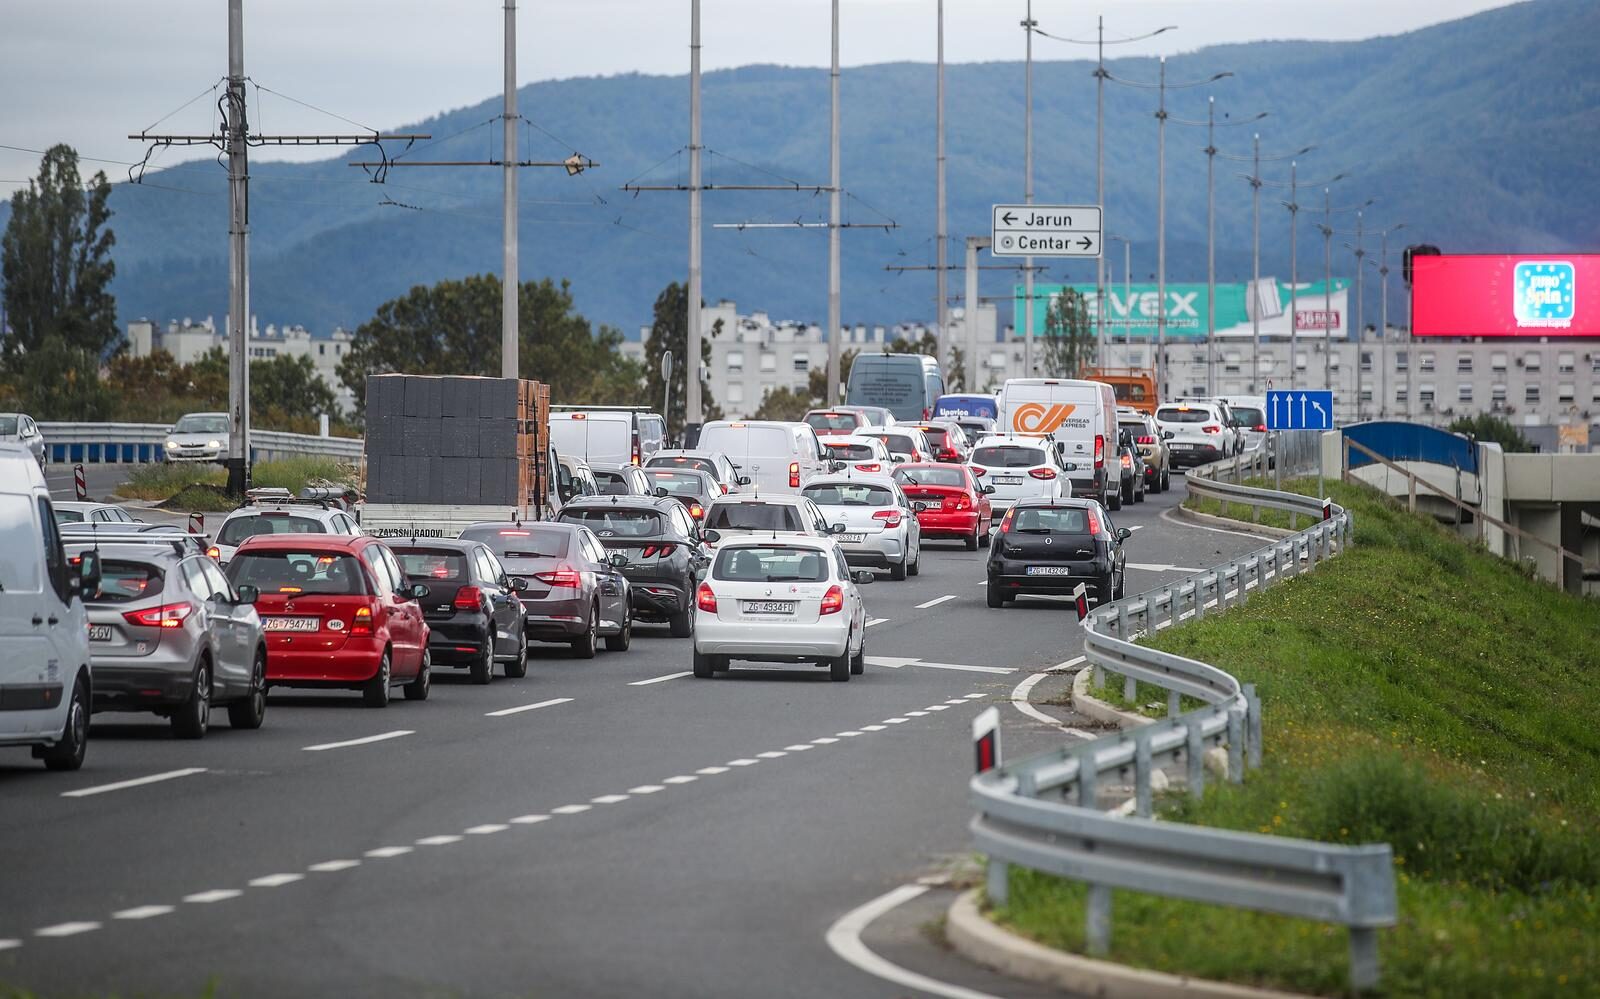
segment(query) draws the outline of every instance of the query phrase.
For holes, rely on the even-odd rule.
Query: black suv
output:
[[[1087,583],[1090,595],[1099,603],[1122,597],[1125,579],[1125,553],[1122,545],[1132,532],[1114,527],[1105,508],[1093,499],[1021,499],[1007,511],[993,540],[987,565],[987,604],[996,609],[1023,594],[1071,594],[1079,583]]]
[[[673,637],[689,637],[693,634],[696,587],[712,558],[684,504],[673,498],[609,496],[577,499],[563,507],[557,521],[589,527],[608,551],[626,554],[628,562],[620,568],[631,585],[634,614],[639,620],[668,622]]]
[[[389,540],[389,546],[397,558],[408,583],[424,583],[430,595],[419,602],[429,629],[428,647],[434,666],[466,667],[474,684],[489,684],[495,662],[502,662],[505,676],[520,679],[527,672],[527,641],[524,631],[524,609],[520,597],[522,580],[513,581],[490,549],[480,542],[437,539]]]

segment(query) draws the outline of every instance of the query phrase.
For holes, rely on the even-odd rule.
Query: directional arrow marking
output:
[[[1008,225],[1014,224],[1015,218],[1014,214],[1008,211],[1006,214],[1001,217],[1001,221]]]
[[[1327,412],[1323,408],[1319,402],[1313,402],[1312,406],[1321,415],[1321,421],[1320,426],[1324,428],[1328,427],[1330,423]]]

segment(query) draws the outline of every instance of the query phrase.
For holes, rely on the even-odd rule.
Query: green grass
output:
[[[1225,503],[1190,493],[1183,502],[1184,508],[1201,513],[1226,517],[1267,526],[1287,529],[1291,527],[1291,515],[1284,511],[1262,508],[1255,514],[1250,506],[1238,503]],[[1278,488],[1272,478],[1268,477],[1245,478],[1241,484],[1259,488]],[[1294,527],[1299,530],[1309,526],[1310,518],[1306,515],[1297,515],[1294,519]],[[1301,488],[1292,490],[1308,495],[1315,495],[1315,488]],[[1290,483],[1285,483],[1283,487],[1288,488]]]
[[[189,486],[202,483],[222,487],[226,486],[227,475],[225,470],[216,465],[197,463],[162,463],[145,464],[136,468],[125,483],[117,487],[116,494],[125,498],[161,502]]]
[[[238,502],[226,495],[227,472],[218,466],[207,464],[156,463],[137,467],[125,484],[117,488],[118,495],[128,498],[148,500],[177,511],[220,511],[234,509]],[[282,487],[296,493],[309,481],[325,479],[337,482],[355,482],[355,471],[331,457],[298,456],[257,463],[252,470],[252,484],[257,487]]]
[[[1248,605],[1146,638],[1152,646],[1215,663],[1257,687],[1263,702],[1265,761],[1241,786],[1211,781],[1202,800],[1174,794],[1161,803],[1165,819],[1337,842],[1389,842],[1395,850],[1401,922],[1379,936],[1385,988],[1392,995],[1600,995],[1600,728],[1592,724],[1600,708],[1600,602],[1563,593],[1366,489],[1332,483],[1328,491],[1356,516],[1356,546],[1324,566],[1254,596]],[[1347,975],[1346,935],[1341,927],[1117,892],[1111,957],[1137,966],[1321,993],[1340,993]],[[1043,942],[1068,949],[1082,948],[1082,887],[1019,871],[1001,921]],[[1166,702],[1160,690],[1140,688],[1135,703]],[[1119,678],[1106,686],[1107,700],[1122,704]],[[1316,489],[1312,480],[1285,484],[1308,494]]]

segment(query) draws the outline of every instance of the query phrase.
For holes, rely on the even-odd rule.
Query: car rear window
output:
[[[599,487],[599,495],[629,495],[630,487],[627,477],[620,471],[607,471],[595,470],[593,474]]]
[[[870,445],[858,443],[830,443],[825,441],[824,446],[828,449],[830,457],[843,460],[866,460],[875,457],[875,452]]]
[[[444,549],[403,549],[391,546],[405,574],[411,580],[465,581],[469,574],[466,554],[457,551]]]
[[[923,429],[923,433],[931,443],[937,446],[945,443],[948,433],[948,429],[943,427],[929,427]]]
[[[237,547],[250,537],[271,534],[313,534],[328,533],[326,526],[316,519],[281,513],[260,513],[229,519],[222,527],[217,538],[219,544]]]
[[[350,595],[363,595],[368,591],[358,559],[351,555],[310,552],[240,552],[227,566],[227,575],[235,586],[254,585],[264,593]]]
[[[813,549],[781,546],[741,547],[725,549],[719,553],[712,572],[713,578],[720,580],[765,583],[788,582],[822,582],[828,579],[828,554]]]
[[[101,583],[91,602],[98,603],[124,603],[140,600],[160,594],[164,588],[164,574],[161,568],[155,565],[135,561],[103,560],[101,571]]]
[[[907,434],[878,434],[872,435],[883,442],[891,453],[910,454],[916,450],[916,441]]]
[[[71,510],[67,510],[57,507],[54,510],[55,519],[58,524],[71,523],[80,523],[84,521],[84,515],[81,511]]]
[[[1119,429],[1132,432],[1136,437],[1146,435],[1150,433],[1143,423],[1135,421],[1136,422],[1123,422],[1119,423]]]
[[[487,545],[500,559],[515,558],[559,558],[567,556],[571,532],[531,526],[524,527],[508,527],[502,528],[486,527],[468,528],[460,534],[461,539],[477,541]]]
[[[803,530],[798,512],[792,505],[742,502],[736,503],[715,504],[708,516],[707,527],[711,529],[748,530],[752,531],[769,530],[799,532]]]
[[[1207,409],[1184,408],[1170,407],[1157,410],[1156,418],[1160,421],[1168,423],[1193,423],[1218,422],[1218,417]]]
[[[894,478],[903,485],[922,486],[966,487],[967,483],[962,470],[958,468],[899,468],[894,473]]]
[[[805,422],[815,430],[842,431],[850,431],[864,424],[864,418],[861,414],[853,412],[828,412],[826,413],[810,413],[805,418]]]
[[[1030,468],[1045,463],[1044,451],[1039,448],[1017,445],[996,445],[977,448],[971,457],[974,464],[990,467],[1019,468]]]
[[[680,467],[704,471],[715,475],[717,471],[716,463],[709,458],[680,456],[664,457],[656,456],[646,462],[646,468]]]
[[[1022,507],[1014,513],[1012,531],[1041,533],[1088,534],[1087,510],[1079,508],[1038,507]]]
[[[699,495],[704,491],[703,479],[697,474],[663,470],[661,471],[651,471],[649,475],[653,486],[667,489],[669,493],[679,493]]]
[[[893,505],[895,501],[894,492],[882,486],[864,483],[825,483],[806,486],[801,492],[819,506],[854,506],[881,507]]]
[[[19,432],[19,418],[15,416],[0,416],[0,435],[17,435]]]
[[[1264,426],[1266,422],[1264,410],[1258,408],[1250,407],[1242,407],[1234,406],[1232,410],[1236,418],[1252,428]]]
[[[621,537],[657,537],[663,532],[662,518],[655,510],[609,506],[605,507],[565,508],[558,517],[562,522],[586,525],[600,538]]]

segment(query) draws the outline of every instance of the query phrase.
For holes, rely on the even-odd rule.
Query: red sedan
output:
[[[993,487],[979,484],[968,466],[945,463],[912,463],[898,466],[892,474],[909,499],[926,505],[917,515],[922,538],[961,538],[969,551],[990,544],[992,510],[989,495]]]

